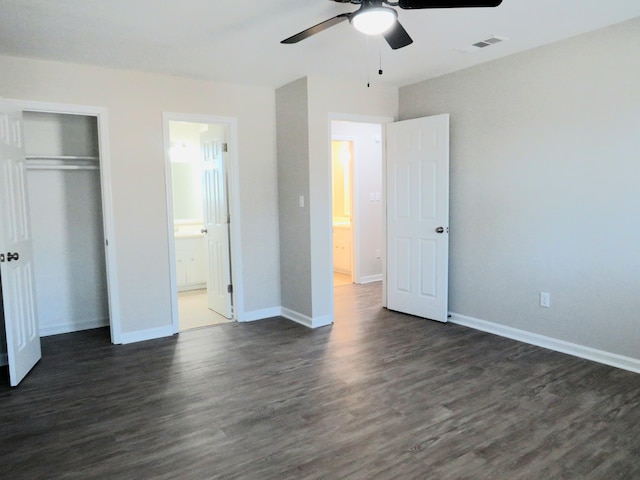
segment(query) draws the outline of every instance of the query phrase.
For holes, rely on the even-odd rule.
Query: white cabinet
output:
[[[192,235],[194,236],[178,237],[175,238],[176,257],[176,268],[177,286],[179,291],[206,288],[206,279],[207,273],[204,236],[200,235]]]
[[[352,272],[352,231],[350,225],[334,225],[333,230],[334,260],[334,271],[336,272],[350,275]]]

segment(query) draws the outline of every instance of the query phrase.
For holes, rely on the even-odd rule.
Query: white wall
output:
[[[382,155],[383,151],[382,134],[382,126],[378,124],[340,121],[331,121],[331,134],[333,139],[348,139],[354,142],[353,206],[354,212],[352,223],[356,230],[354,249],[357,253],[356,257],[359,261],[356,266],[357,277],[355,283],[365,283],[371,281],[382,280],[382,262],[378,255],[383,247],[383,234]]]
[[[122,333],[130,338],[171,328],[167,211],[166,213],[162,115],[163,111],[234,117],[238,119],[242,251],[245,305],[245,315],[276,308],[280,305],[277,199],[275,148],[275,101],[273,89],[224,84],[146,73],[0,56],[0,96],[16,99],[107,107],[109,117],[109,144],[112,167],[115,238],[110,239],[117,247],[118,292],[121,304]]]
[[[622,24],[400,89],[400,114],[402,119],[445,113],[451,113],[451,190],[450,311],[464,316],[627,357],[640,359],[640,294],[640,229],[639,218],[640,144],[640,18]],[[551,308],[539,307],[539,291],[551,292]]]

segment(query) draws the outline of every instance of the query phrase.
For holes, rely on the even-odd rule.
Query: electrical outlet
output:
[[[549,308],[550,306],[550,293],[548,292],[540,292],[540,306],[542,307]]]

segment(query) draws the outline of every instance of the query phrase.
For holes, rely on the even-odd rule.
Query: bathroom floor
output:
[[[207,304],[207,294],[206,289],[195,290],[180,292],[178,294],[178,302],[180,331],[198,328],[224,323],[232,322],[232,320],[226,318],[208,309]]]
[[[339,286],[352,284],[351,276],[349,275],[334,272],[334,286]]]

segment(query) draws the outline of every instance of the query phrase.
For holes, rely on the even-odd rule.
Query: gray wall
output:
[[[451,113],[451,189],[450,310],[455,313],[634,358],[640,358],[640,246],[640,194],[640,18],[622,24],[400,89],[400,115],[402,119],[445,113]],[[551,307],[547,309],[538,305],[540,291],[551,292]]]
[[[276,94],[276,114],[277,138],[279,227],[280,237],[280,273],[281,307],[308,317],[312,317],[311,286],[309,192],[309,148],[307,79],[303,78],[277,89]],[[304,208],[299,206],[299,196],[304,196]]]

